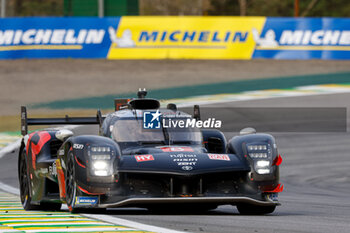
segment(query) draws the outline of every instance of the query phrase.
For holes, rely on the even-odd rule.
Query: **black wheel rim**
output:
[[[68,205],[71,205],[74,197],[74,188],[75,190],[74,179],[75,176],[74,171],[75,173],[74,169],[73,154],[70,153],[69,156],[67,165],[66,176],[66,200]]]
[[[21,154],[19,171],[20,189],[20,196],[22,204],[25,204],[29,197],[29,188],[27,168],[25,157],[25,154],[23,153]]]

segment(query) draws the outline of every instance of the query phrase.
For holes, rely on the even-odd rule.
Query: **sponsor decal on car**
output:
[[[197,162],[178,162],[176,163],[180,166],[184,165],[188,166],[187,165],[195,166]]]
[[[176,162],[178,166],[191,166],[196,166],[198,159],[196,154],[185,154],[179,153],[181,154],[170,154],[170,158],[172,158],[174,162]],[[182,167],[183,171],[185,169]],[[191,169],[186,169],[189,170],[193,170]]]
[[[58,150],[58,155],[64,155],[64,151],[65,153],[64,149],[60,149],[62,150]]]
[[[170,154],[170,157],[175,159],[173,160],[176,161],[181,161],[179,160],[183,161],[192,160],[190,159],[197,161],[197,155],[195,154],[185,154],[181,153],[179,154]]]
[[[76,149],[83,149],[84,147],[84,145],[82,144],[73,144],[73,148]]]
[[[193,170],[193,167],[191,166],[182,166],[182,170],[188,171]]]
[[[226,154],[208,154],[209,159],[214,160],[219,160],[230,161],[230,159],[228,155]]]
[[[137,162],[153,161],[154,159],[153,155],[136,155],[134,156]]]
[[[50,165],[48,170],[50,175],[57,176],[57,172],[56,161],[51,164],[53,165]]]
[[[44,175],[48,173],[48,169],[46,168],[40,168],[40,173]]]
[[[267,194],[266,196],[268,200],[273,201],[278,201],[278,193],[270,193],[272,194]]]
[[[184,147],[172,146],[170,147],[158,147],[164,152],[193,152],[193,148],[189,147]]]
[[[75,204],[80,205],[93,205],[97,204],[98,200],[98,197],[97,196],[93,197],[89,197],[80,196],[76,197],[76,201]]]

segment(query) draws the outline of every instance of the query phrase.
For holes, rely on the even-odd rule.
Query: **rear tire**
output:
[[[31,199],[30,186],[31,184],[27,165],[26,154],[26,150],[25,152],[24,148],[20,154],[18,165],[18,173],[20,188],[20,197],[22,205],[25,210],[37,210],[39,209],[39,205],[35,205],[31,204]]]
[[[263,215],[273,213],[276,207],[277,206],[261,206],[249,204],[239,204],[236,206],[240,214],[245,215]]]

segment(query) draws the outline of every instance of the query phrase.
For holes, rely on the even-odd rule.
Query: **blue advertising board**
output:
[[[267,18],[260,36],[256,33],[254,36],[256,43],[256,47],[254,52],[252,58],[296,59],[350,59],[350,18]]]
[[[120,17],[108,18],[94,18],[90,17],[82,18],[32,17],[24,18],[9,18],[0,20],[0,59],[33,58],[106,58],[111,42],[107,32],[109,27],[117,28],[120,20]]]
[[[259,59],[350,59],[350,18],[287,18],[265,17],[196,17],[184,16],[180,17],[160,16],[149,17],[135,16],[101,18],[91,17],[32,17],[0,19],[0,59],[37,58],[95,58],[120,59]],[[236,35],[241,36],[237,40]]]

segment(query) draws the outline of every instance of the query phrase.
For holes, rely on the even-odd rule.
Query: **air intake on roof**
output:
[[[138,109],[142,110],[149,109],[158,109],[160,106],[160,104],[158,100],[152,99],[133,99],[135,100],[131,100],[129,103],[133,109]]]

